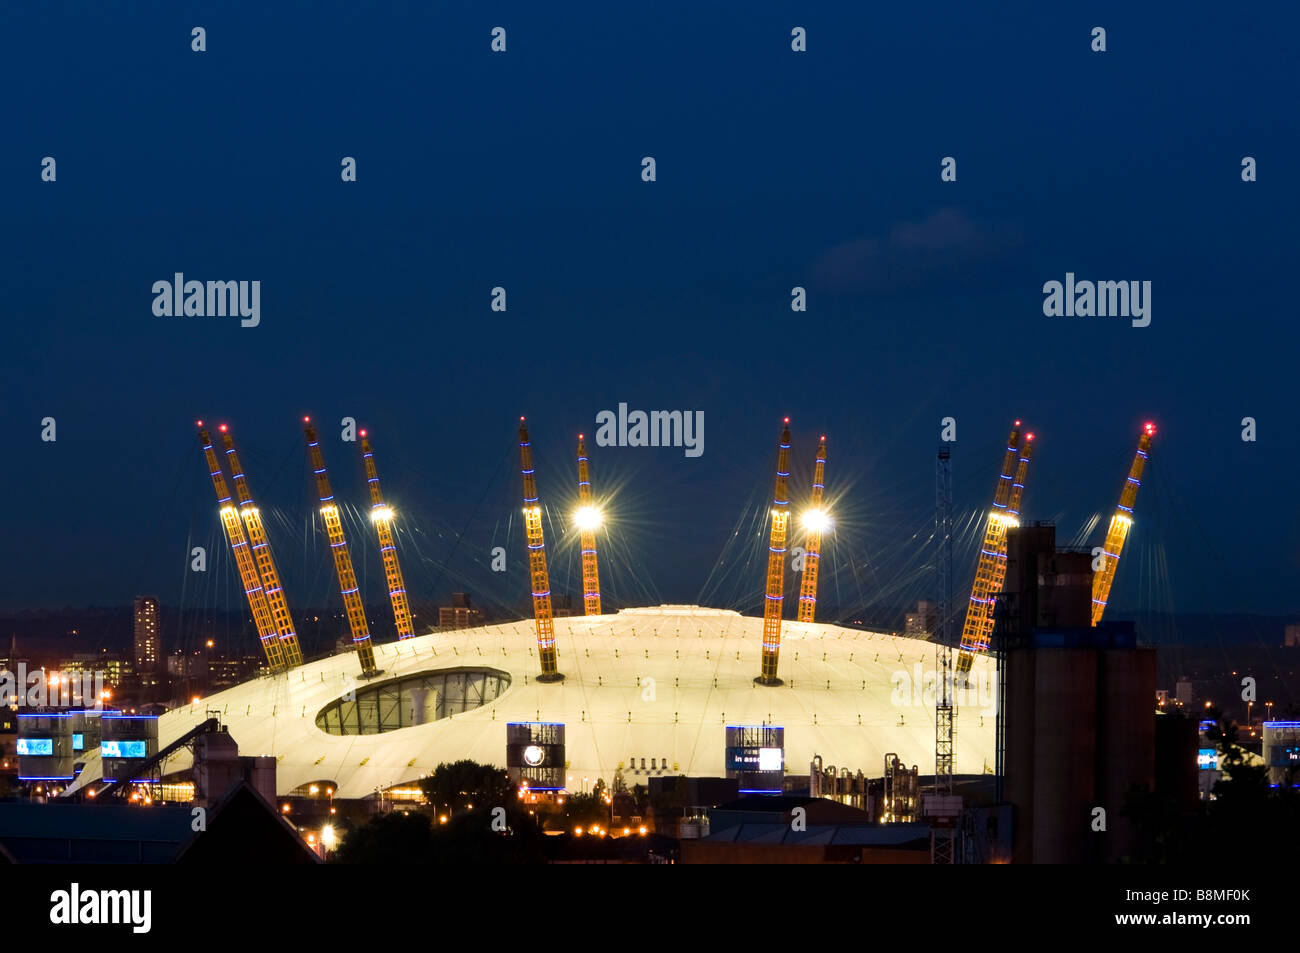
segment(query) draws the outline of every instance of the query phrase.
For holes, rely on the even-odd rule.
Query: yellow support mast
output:
[[[221,520],[236,563],[262,647],[272,672],[282,671],[286,665],[282,646],[278,638],[273,617],[238,514],[227,487],[223,469],[208,431],[204,429],[202,421],[198,421],[199,435],[219,504]]]
[[[241,462],[227,424],[221,424],[218,428],[221,432],[239,504],[239,512],[243,519],[250,546],[282,648],[286,667],[295,667],[302,663],[302,653],[267,537],[260,519],[260,513],[252,498]]]
[[[1133,510],[1153,437],[1156,431],[1155,425],[1149,422],[1144,425],[1135,456],[1121,494],[1118,506],[1111,520],[1101,556],[1103,560],[1102,569],[1093,575],[1093,585],[1091,623],[1094,627],[1098,625],[1104,613],[1110,591],[1128,533],[1133,521]]]
[[[818,572],[822,534],[829,524],[828,518],[822,507],[826,453],[826,439],[824,434],[820,440],[815,466],[815,471],[809,511],[803,517],[807,534],[797,618],[801,622],[810,623],[814,621],[818,583]]]
[[[1021,421],[1016,420],[1009,434],[992,508],[987,518],[980,554],[962,634],[956,674],[960,679],[970,672],[975,654],[986,651],[993,626],[994,597],[1005,577],[1006,545],[1007,529],[1018,522],[1008,511],[1020,454]]]
[[[1007,507],[1008,513],[1012,520],[1018,524],[1027,474],[1027,469],[1031,458],[1034,433],[1025,433],[1025,441],[1021,447],[1019,461]],[[1000,591],[1001,584],[1005,579],[1005,563],[1003,563],[1001,570],[997,575],[997,585],[994,589],[995,592]]]
[[[778,685],[782,682],[777,675],[781,634],[787,525],[789,513],[788,487],[790,438],[789,418],[785,418],[779,450],[773,502],[764,611],[763,638],[760,675],[754,680],[757,684]]]
[[[1027,477],[1027,470],[1032,454],[1034,433],[1026,433],[1020,448],[1020,455],[1006,510],[1007,515],[1006,528],[1019,525],[1020,510]],[[1001,541],[1003,558],[994,562],[992,577],[989,588],[990,600],[1002,590],[1005,580],[1007,564],[1006,558],[1007,540],[1005,529]],[[995,621],[992,603],[984,617],[983,630],[977,641],[976,653],[986,653],[991,642]],[[971,654],[963,650],[958,657],[958,675],[965,675],[971,667]]]
[[[319,494],[321,515],[326,527],[351,633],[361,666],[363,676],[368,677],[378,674],[366,618],[340,517],[339,508],[333,496],[320,447],[317,433],[309,418],[304,418],[306,440]]]
[[[413,637],[413,623],[405,586],[398,558],[392,526],[394,512],[384,501],[373,456],[373,450],[366,431],[362,429],[360,445],[372,506],[371,517],[376,529],[399,641]]]
[[[577,452],[579,507],[576,518],[580,533],[585,615],[597,616],[602,614],[597,552],[595,545],[595,531],[601,521],[600,510],[593,504],[589,470],[589,463],[583,434],[579,434]]]
[[[530,442],[525,423],[525,418],[521,416],[518,434],[520,448],[524,506],[524,522],[528,549],[532,598],[541,669],[538,680],[544,682],[562,681],[564,677],[558,670],[558,660],[554,633],[549,578],[546,558],[541,509],[536,484]]]

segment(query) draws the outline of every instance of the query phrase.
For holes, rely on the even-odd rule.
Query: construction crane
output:
[[[824,487],[824,474],[826,458],[826,439],[824,435],[820,438],[817,456],[809,510],[804,514],[803,521],[807,533],[800,595],[797,610],[798,622],[813,623],[817,598],[819,558],[823,531],[829,527],[829,518],[821,506]]]
[[[987,650],[993,627],[993,598],[1005,577],[1006,537],[1008,526],[1015,522],[1008,509],[1018,464],[1021,421],[1016,420],[1008,437],[1002,466],[994,494],[993,507],[987,517],[980,554],[963,628],[957,667],[958,676],[964,679],[971,669],[974,655]]]
[[[366,431],[360,430],[360,448],[372,505],[371,518],[376,528],[384,570],[399,640],[413,637],[413,623],[404,581],[399,563],[392,524],[395,513],[384,501],[373,456],[373,450]]]
[[[304,429],[312,467],[315,475],[320,504],[320,513],[325,524],[352,638],[361,666],[363,678],[379,674],[376,664],[366,617],[342,525],[339,508],[333,496],[320,447],[317,433],[308,416],[304,418]]]
[[[239,504],[239,511],[244,523],[248,540],[283,651],[285,666],[292,668],[302,663],[302,653],[269,542],[260,517],[260,512],[253,500],[239,456],[234,446],[233,438],[226,423],[218,427],[221,432]]]
[[[788,468],[790,444],[789,417],[785,421],[779,448],[773,503],[764,612],[763,639],[761,654],[761,672],[754,682],[765,685],[778,685],[782,682],[777,676],[780,646],[784,589],[784,569],[789,503],[787,490],[789,473]]]
[[[199,435],[218,502],[221,519],[236,563],[262,647],[272,672],[279,672],[286,667],[283,649],[277,634],[273,617],[238,514],[228,491],[223,469],[209,434],[201,420],[197,422]]]
[[[938,451],[936,471],[936,562],[937,602],[935,642],[936,660],[936,719],[934,802],[929,805],[934,812],[950,811],[954,790],[953,781],[956,723],[952,647],[950,634],[952,607],[952,473],[949,447],[943,445]],[[954,827],[935,823],[932,827],[932,862],[951,864],[956,861]]]
[[[521,416],[518,434],[520,448],[524,509],[524,523],[528,550],[532,597],[541,671],[538,680],[544,682],[560,681],[565,677],[559,671],[553,623],[549,577],[546,558],[541,509],[536,484],[530,442],[525,423],[525,418]]]
[[[1108,597],[1128,533],[1133,521],[1133,510],[1152,439],[1156,432],[1155,424],[1148,422],[1143,427],[1134,459],[1122,490],[1118,506],[1110,522],[1105,542],[1101,552],[1102,566],[1093,576],[1091,623],[1094,628],[1100,622],[1106,607]]]
[[[585,615],[597,616],[602,614],[597,552],[595,546],[595,531],[601,522],[601,511],[593,504],[589,471],[589,463],[583,434],[579,434],[577,452],[579,507],[576,518],[580,533]]]

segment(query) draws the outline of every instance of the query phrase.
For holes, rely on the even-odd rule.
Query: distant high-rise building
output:
[[[1285,627],[1284,640],[1284,647],[1300,647],[1300,625],[1289,625]]]
[[[164,668],[164,660],[161,648],[161,629],[159,600],[153,596],[137,596],[134,601],[134,611],[133,615],[135,671],[139,678],[143,701],[159,686]]]
[[[905,617],[905,624],[904,635],[913,638],[925,638],[936,630],[937,616],[936,607],[932,602],[925,600],[919,600],[915,612],[907,613]]]
[[[552,604],[552,614],[554,618],[567,617],[573,616],[573,604],[571,595],[567,594],[552,594],[551,600]]]
[[[444,629],[455,629],[470,628],[481,625],[483,621],[483,611],[472,606],[469,594],[465,593],[452,593],[452,605],[438,608],[438,627]]]
[[[160,612],[158,598],[151,596],[137,596],[134,601],[134,643],[136,668],[137,672],[158,672],[163,658],[160,645]]]

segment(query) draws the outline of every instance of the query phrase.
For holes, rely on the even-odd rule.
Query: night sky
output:
[[[298,606],[338,599],[321,539],[307,530],[311,493],[299,418],[320,419],[338,495],[366,506],[355,447],[337,439],[344,415],[371,429],[385,490],[400,514],[412,598],[429,606],[466,587],[488,604],[518,607],[527,591],[514,428],[528,414],[560,591],[580,592],[564,516],[574,496],[573,440],[606,408],[703,410],[706,451],[591,447],[596,491],[612,492],[607,587],[618,602],[697,601],[760,612],[764,510],[782,416],[793,418],[796,501],[804,493],[818,434],[827,433],[837,526],[824,566],[824,601],[837,619],[926,596],[939,419],[958,419],[953,455],[959,528],[988,507],[1009,421],[1020,416],[1039,436],[1024,507],[1028,518],[1055,519],[1064,545],[1102,514],[1086,545],[1099,545],[1144,420],[1160,427],[1112,602],[1114,609],[1296,613],[1299,558],[1295,227],[1300,186],[1293,6],[1184,6],[1151,15],[1122,4],[916,6],[616,4],[386,3],[384,13],[349,4],[49,4],[0,12],[0,74],[5,92],[0,174],[4,286],[0,355],[6,520],[0,608],[127,603],[139,591],[192,605],[239,606],[194,428],[196,417],[232,424]],[[1152,281],[1152,324],[1137,329],[1125,318],[1045,317],[1042,284],[1070,272],[1082,279]],[[261,322],[153,315],[151,285],[178,272],[197,280],[261,280]],[[384,598],[372,541],[357,522],[352,547],[373,601]],[[218,540],[205,578],[186,573],[187,551]],[[958,587],[973,573],[973,533],[962,530]],[[488,571],[491,546],[508,548],[509,573]],[[791,313],[791,287],[807,288],[808,312]],[[1258,182],[1241,181],[1242,156],[1258,159]],[[792,27],[807,28],[808,52],[790,51]],[[507,53],[490,51],[492,27],[507,28]],[[357,183],[340,181],[342,157],[357,158]],[[942,157],[957,158],[957,182],[940,182]],[[489,309],[492,287],[506,287],[508,312]],[[207,28],[207,52],[191,51],[191,27]],[[1092,27],[1107,28],[1107,52],[1090,50]],[[57,182],[41,182],[42,157],[57,159]],[[657,182],[641,181],[642,157],[657,159]],[[40,440],[43,417],[57,419],[57,441]],[[1257,442],[1240,439],[1245,416],[1257,419]]]

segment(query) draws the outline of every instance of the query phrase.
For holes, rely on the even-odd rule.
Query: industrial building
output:
[[[1155,778],[1155,649],[1139,646],[1131,623],[1092,623],[1094,582],[1089,551],[1057,551],[1053,524],[1035,523],[1011,529],[1009,536],[1002,639],[1005,659],[1005,778],[1007,799],[1015,806],[1014,858],[1017,862],[1046,863],[1116,862],[1132,847],[1131,821],[1123,813],[1129,785],[1153,786]]]

